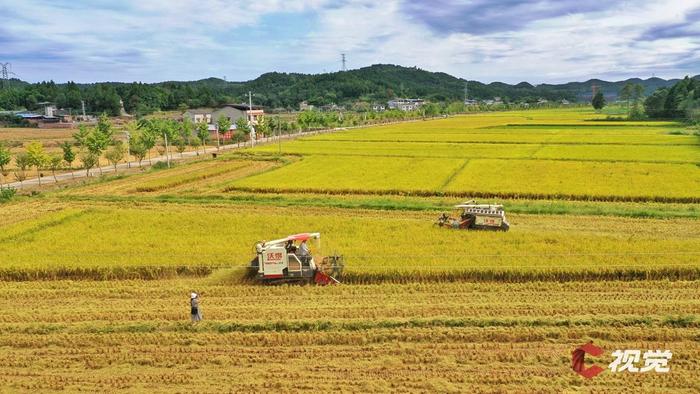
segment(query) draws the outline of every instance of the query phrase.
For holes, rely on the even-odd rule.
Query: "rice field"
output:
[[[0,380],[7,391],[193,392],[546,392],[643,390],[653,392],[697,392],[700,357],[700,148],[694,131],[676,123],[603,121],[604,116],[583,109],[489,113],[335,132],[282,143],[282,156],[275,144],[178,164],[171,169],[153,169],[97,179],[21,197],[0,207],[0,288],[4,313],[0,318]],[[307,231],[322,232],[321,246],[311,245],[314,255],[343,254],[346,266],[339,286],[259,286],[243,278],[256,241]],[[604,373],[589,381],[571,370],[571,350],[591,339],[609,355],[615,349],[669,349],[674,353],[669,374]],[[449,231],[432,225],[438,214],[467,199],[505,204],[510,232]],[[190,291],[201,292],[204,322],[190,325],[188,299]],[[605,358],[588,358],[602,365]]]
[[[508,233],[479,232],[466,235],[432,226],[437,214],[430,212],[405,212],[389,213],[372,210],[320,208],[296,208],[178,204],[163,207],[162,203],[74,201],[70,203],[36,204],[34,210],[46,210],[43,215],[32,214],[32,219],[1,226],[0,253],[5,277],[39,276],[70,275],[70,270],[96,270],[111,273],[114,266],[125,270],[124,275],[132,275],[141,268],[162,267],[192,267],[196,272],[205,273],[220,267],[232,267],[242,273],[252,255],[251,246],[260,239],[278,238],[301,231],[318,231],[325,235],[318,255],[341,253],[346,257],[346,281],[365,282],[420,279],[433,280],[452,275],[488,279],[493,272],[504,272],[515,279],[530,275],[560,278],[583,276],[605,276],[612,272],[633,276],[656,271],[672,270],[682,277],[693,278],[700,275],[697,264],[700,253],[700,227],[695,219],[642,219],[611,217],[510,215],[512,230]]]
[[[285,142],[280,150],[285,153],[303,156],[301,160],[280,169],[234,182],[231,191],[387,194],[452,195],[458,197],[481,197],[618,201],[651,201],[696,203],[700,201],[700,134],[671,122],[613,122],[593,121],[597,115],[582,110],[574,111],[537,111],[463,116],[440,120],[347,131]],[[277,153],[278,147],[270,145],[255,149],[262,154]],[[551,118],[554,113],[562,117]]]
[[[668,392],[693,392],[699,389],[697,377],[700,359],[698,321],[687,318],[700,312],[695,282],[636,282],[484,284],[462,283],[338,286],[334,287],[255,287],[228,283],[224,276],[202,279],[182,279],[153,282],[133,281],[83,282],[60,281],[48,282],[0,283],[1,292],[14,295],[0,302],[6,312],[0,319],[0,355],[4,360],[0,381],[8,391],[244,392],[329,391],[368,392],[477,392],[493,390],[539,392],[626,390],[629,386]],[[570,371],[571,350],[590,339],[605,350],[607,363],[614,348],[672,349],[670,374],[604,373],[588,381]],[[201,292],[204,321],[195,327],[188,324],[187,296],[193,289]]]

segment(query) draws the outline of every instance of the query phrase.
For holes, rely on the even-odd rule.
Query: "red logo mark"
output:
[[[599,374],[605,370],[599,366],[594,364],[588,368],[585,367],[585,354],[589,354],[593,356],[599,356],[604,353],[602,348],[594,346],[592,342],[590,342],[576,348],[572,353],[572,369],[579,374],[589,379]]]

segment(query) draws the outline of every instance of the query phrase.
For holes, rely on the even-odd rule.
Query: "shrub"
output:
[[[0,203],[2,203],[10,201],[16,194],[16,189],[10,187],[7,187],[0,189]]]

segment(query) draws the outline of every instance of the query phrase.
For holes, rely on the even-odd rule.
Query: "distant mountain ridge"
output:
[[[248,102],[247,93],[254,92],[253,103],[271,108],[299,109],[299,102],[305,101],[316,106],[331,104],[352,104],[359,101],[371,103],[383,103],[396,97],[417,98],[443,102],[464,100],[466,86],[469,98],[483,100],[498,97],[507,102],[536,101],[541,98],[553,101],[565,99],[574,102],[590,101],[593,85],[597,85],[605,94],[609,101],[614,100],[626,82],[638,83],[644,86],[646,96],[658,88],[670,86],[676,83],[678,79],[665,80],[660,78],[639,79],[633,78],[622,81],[604,81],[599,79],[561,84],[545,84],[533,85],[527,82],[521,82],[513,85],[501,82],[484,83],[455,77],[443,72],[431,72],[415,67],[407,67],[385,64],[377,64],[359,69],[320,74],[268,72],[250,81],[232,82],[213,77],[195,81],[169,81],[154,83],[138,83],[110,82],[81,84],[44,82],[31,84],[16,80],[11,81],[11,89],[0,90],[0,109],[38,108],[40,102],[47,101],[56,102],[59,107],[80,109],[82,99],[85,103],[87,111],[95,113],[104,112],[118,114],[122,99],[128,113],[143,114],[158,110],[168,110],[216,105],[228,102]]]
[[[222,87],[236,95],[241,95],[248,91],[256,91],[256,98],[262,99],[267,106],[296,106],[301,100],[318,105],[334,103],[342,103],[355,100],[376,101],[383,101],[396,97],[418,97],[436,101],[450,101],[464,99],[466,86],[469,99],[490,99],[497,97],[511,101],[545,99],[551,100],[590,101],[594,84],[610,99],[616,99],[620,90],[627,82],[638,83],[644,86],[646,96],[661,87],[670,87],[680,79],[664,79],[655,77],[646,79],[635,78],[619,81],[609,81],[593,79],[583,82],[572,82],[560,84],[545,84],[533,85],[527,82],[522,82],[513,85],[501,82],[492,82],[487,84],[477,81],[458,78],[444,72],[431,72],[417,68],[383,64],[377,64],[349,71],[318,74],[268,72],[253,80],[242,82],[229,82],[216,78],[208,78],[190,83]],[[700,74],[693,77],[700,80]]]

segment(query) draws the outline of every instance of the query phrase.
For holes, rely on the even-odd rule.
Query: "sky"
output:
[[[444,72],[469,80],[542,83],[582,81],[592,78],[619,80],[634,77],[677,78],[700,73],[700,0],[636,1],[535,0],[436,0],[428,1],[406,0],[261,0],[239,1],[207,0],[0,0],[0,63],[11,62],[11,69],[20,79],[32,82],[47,80],[62,82],[195,80],[214,76],[232,81],[246,81],[270,71],[310,73],[334,72],[341,69],[341,53],[346,53],[348,70],[379,63],[394,64]]]

